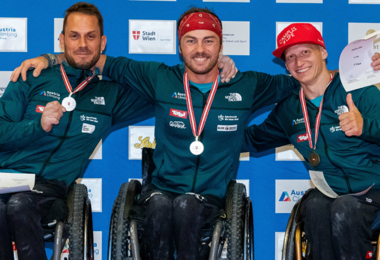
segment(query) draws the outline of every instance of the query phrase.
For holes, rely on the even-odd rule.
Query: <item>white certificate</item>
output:
[[[0,171],[0,194],[18,192],[26,191],[30,191],[34,188],[35,180],[35,174],[29,174],[7,173],[1,173]]]
[[[370,65],[372,62],[371,58],[373,55],[373,45],[377,35],[380,31],[378,31],[368,35],[362,39],[352,42],[345,47],[341,54],[339,62],[339,68],[340,78],[342,83],[344,87],[347,92],[365,87],[371,85],[376,84],[380,82],[380,71],[374,71],[372,66]]]

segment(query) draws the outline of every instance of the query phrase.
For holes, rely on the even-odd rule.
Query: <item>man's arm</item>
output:
[[[0,100],[0,151],[10,151],[19,149],[28,145],[35,140],[44,136],[50,131],[53,124],[58,124],[59,120],[63,113],[64,108],[59,109],[56,105],[48,103],[42,115],[43,117],[30,120],[25,119],[24,116],[29,100],[29,86],[24,82],[19,81],[15,83],[10,82],[3,95]]]
[[[269,115],[267,119],[263,123],[259,125],[251,125],[245,129],[245,133],[244,140],[242,148],[242,152],[250,151],[251,152],[261,152],[270,149],[282,146],[290,143],[289,139],[281,126],[278,121],[275,114],[275,108]]]

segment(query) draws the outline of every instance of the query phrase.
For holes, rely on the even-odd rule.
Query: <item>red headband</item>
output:
[[[185,34],[190,31],[197,30],[208,30],[212,31],[218,35],[221,41],[222,41],[223,37],[222,36],[222,28],[221,24],[218,19],[214,16],[208,13],[202,12],[195,12],[197,13],[193,13],[189,14],[183,18],[180,24],[178,31],[178,35],[179,41],[180,41],[184,34]]]

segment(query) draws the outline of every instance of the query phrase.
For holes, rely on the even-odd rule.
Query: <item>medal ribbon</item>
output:
[[[193,133],[197,140],[203,130],[208,114],[216,92],[218,86],[219,74],[219,72],[215,79],[207,100],[206,105],[203,111],[201,119],[199,126],[198,133],[197,132],[197,128],[195,120],[194,112],[192,102],[188,77],[186,72],[184,75],[183,82],[186,96],[187,110],[188,108],[189,118],[190,122]]]
[[[315,128],[315,144],[313,148],[313,146],[311,134],[311,130],[309,120],[305,98],[303,90],[301,86],[299,94],[303,113],[305,122],[305,126],[307,133],[308,137],[309,145],[310,148],[315,150],[316,148],[317,140],[319,132],[319,128],[322,110],[324,96],[322,99],[319,107],[319,111],[316,119]],[[328,87],[331,82],[333,78],[332,74],[330,74],[330,80],[327,86]]]
[[[71,97],[71,95],[76,93],[77,92],[81,91],[86,85],[90,83],[90,81],[94,78],[95,74],[94,74],[91,76],[86,78],[83,82],[78,85],[74,91],[72,91],[72,87],[69,81],[66,73],[62,64],[61,63],[60,68],[61,74],[65,85],[67,90],[70,93],[69,97]]]

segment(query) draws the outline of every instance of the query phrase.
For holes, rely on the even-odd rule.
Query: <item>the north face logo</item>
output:
[[[132,31],[133,37],[135,40],[138,40],[140,36],[140,31]]]

